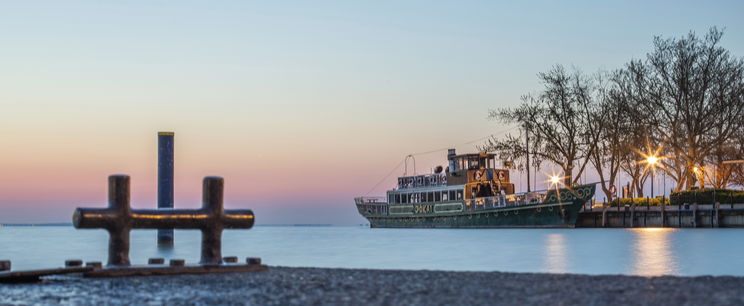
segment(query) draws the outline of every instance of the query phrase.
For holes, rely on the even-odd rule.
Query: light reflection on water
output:
[[[257,226],[250,230],[226,230],[223,235],[223,256],[260,257],[269,265],[387,269],[415,269],[604,274],[663,275],[744,275],[744,244],[740,243],[744,229],[373,229],[362,227],[287,227]],[[105,261],[107,256],[107,233],[103,230],[76,230],[71,227],[0,227],[0,259],[12,259],[14,269],[28,269],[61,266],[65,259],[77,258],[85,260]],[[143,264],[151,257],[182,258],[189,262],[198,262],[200,250],[200,231],[176,230],[175,248],[157,248],[155,230],[134,230],[131,236],[131,261],[136,264]]]
[[[633,264],[634,270],[633,274],[647,276],[670,275],[678,274],[676,260],[672,253],[671,246],[671,234],[676,229],[666,228],[644,228],[640,229],[634,229],[633,232],[636,237],[634,247],[634,260]]]
[[[564,273],[568,272],[566,250],[567,246],[563,234],[554,233],[547,235],[546,243],[545,270],[546,272],[555,273]]]

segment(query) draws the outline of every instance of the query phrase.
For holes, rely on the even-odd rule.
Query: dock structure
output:
[[[694,228],[744,227],[744,204],[729,203],[703,204],[694,203],[690,204],[658,206],[648,206],[642,203],[634,205],[619,207],[604,207],[589,209],[585,209],[580,212],[577,220],[576,227],[589,228],[618,228],[651,227]]]
[[[174,209],[174,132],[158,132],[158,167],[157,198],[157,205],[158,209]],[[157,230],[157,244],[160,246],[172,246],[174,242],[174,230],[165,228]]]

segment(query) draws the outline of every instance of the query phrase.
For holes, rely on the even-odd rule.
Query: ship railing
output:
[[[355,203],[358,204],[386,204],[386,198],[384,197],[358,197],[356,198],[355,199]]]
[[[522,206],[532,203],[525,201],[527,199],[522,195],[508,195],[504,196],[485,197],[473,199],[466,199],[466,210],[480,210],[494,208],[500,208]]]

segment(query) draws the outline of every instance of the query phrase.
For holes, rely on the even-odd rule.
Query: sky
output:
[[[587,72],[616,69],[632,58],[643,58],[651,49],[653,36],[677,37],[692,31],[703,34],[711,25],[726,29],[722,44],[738,57],[744,56],[744,3],[732,1],[201,1],[8,1],[0,2],[0,223],[70,222],[75,206],[105,207],[107,175],[121,173],[132,176],[132,207],[156,208],[157,131],[175,131],[175,207],[191,208],[200,206],[201,179],[209,174],[225,177],[225,208],[252,208],[258,224],[283,224],[314,223],[348,225],[366,223],[357,213],[352,198],[362,195],[384,195],[404,169],[392,169],[409,153],[436,151],[416,156],[417,173],[428,173],[432,167],[446,163],[446,147],[456,148],[459,153],[473,152],[483,137],[517,130],[487,118],[489,109],[517,106],[521,96],[541,89],[536,74],[560,64]]]

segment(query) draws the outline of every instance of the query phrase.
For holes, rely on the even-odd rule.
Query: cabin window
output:
[[[394,197],[394,203],[400,203],[401,199],[400,195],[398,194],[397,193]]]
[[[456,199],[458,200],[462,200],[463,196],[463,191],[461,190],[457,190],[456,193]]]
[[[426,197],[426,193],[420,193],[419,195],[420,199],[419,197],[421,203],[423,203],[427,201]]]
[[[427,195],[427,201],[429,202],[433,202],[434,200],[434,194],[433,192],[429,192]]]
[[[449,192],[448,191],[444,191],[443,193],[442,191],[442,201],[448,201],[449,197],[448,196]]]
[[[449,193],[449,199],[451,200],[455,200],[456,198],[456,194],[454,190],[450,190]]]
[[[408,203],[408,194],[404,194],[402,195],[401,196],[401,203]]]
[[[440,202],[442,200],[441,197],[442,193],[441,192],[438,192],[434,193],[435,198],[434,199],[435,202]]]
[[[474,158],[470,160],[470,168],[468,169],[476,169],[480,168],[480,164],[478,159]]]

